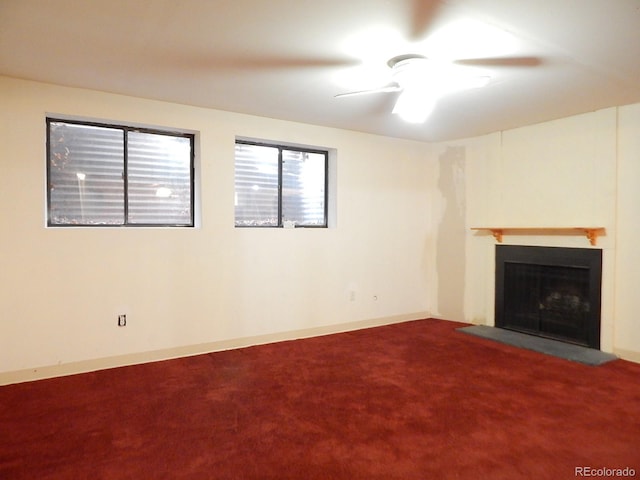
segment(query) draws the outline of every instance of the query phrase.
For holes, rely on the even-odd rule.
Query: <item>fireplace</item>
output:
[[[601,249],[496,245],[496,269],[495,326],[502,328],[576,344],[596,349],[600,349],[600,321],[602,254]]]

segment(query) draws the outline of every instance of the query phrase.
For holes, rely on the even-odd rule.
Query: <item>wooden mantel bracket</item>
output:
[[[491,229],[491,232],[493,236],[498,243],[502,243],[503,231],[502,229]]]
[[[525,232],[533,232],[545,234],[556,232],[582,232],[593,246],[597,245],[597,239],[599,235],[603,235],[605,232],[605,227],[475,227],[471,230],[489,230],[498,243],[502,243],[503,236],[508,232],[515,234],[522,234]]]
[[[594,228],[585,228],[583,229],[592,246],[594,246],[597,244],[597,240],[598,236],[605,233],[605,229],[602,227],[596,227]]]

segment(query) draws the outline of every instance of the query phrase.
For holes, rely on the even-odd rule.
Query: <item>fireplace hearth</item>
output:
[[[601,249],[496,245],[496,327],[563,341],[596,349],[600,349],[600,320],[602,253]]]

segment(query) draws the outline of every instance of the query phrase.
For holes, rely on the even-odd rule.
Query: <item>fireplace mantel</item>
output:
[[[473,227],[472,230],[486,230],[491,232],[491,233],[498,243],[502,243],[502,239],[503,235],[511,233],[514,234],[523,234],[529,232],[537,234],[566,234],[568,235],[578,233],[585,235],[591,245],[596,246],[598,235],[602,235],[606,232],[604,227]]]

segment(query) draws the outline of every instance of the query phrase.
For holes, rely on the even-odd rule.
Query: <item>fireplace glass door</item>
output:
[[[498,250],[496,257],[496,326],[591,347],[599,349],[600,313],[600,291],[601,259],[599,250],[544,247],[510,247],[506,250]]]
[[[587,345],[588,341],[588,319],[590,311],[590,304],[588,296],[588,270],[584,268],[535,265],[508,263],[505,267],[505,273],[510,280],[505,286],[505,293],[507,300],[505,304],[505,327],[550,337],[560,338]]]

